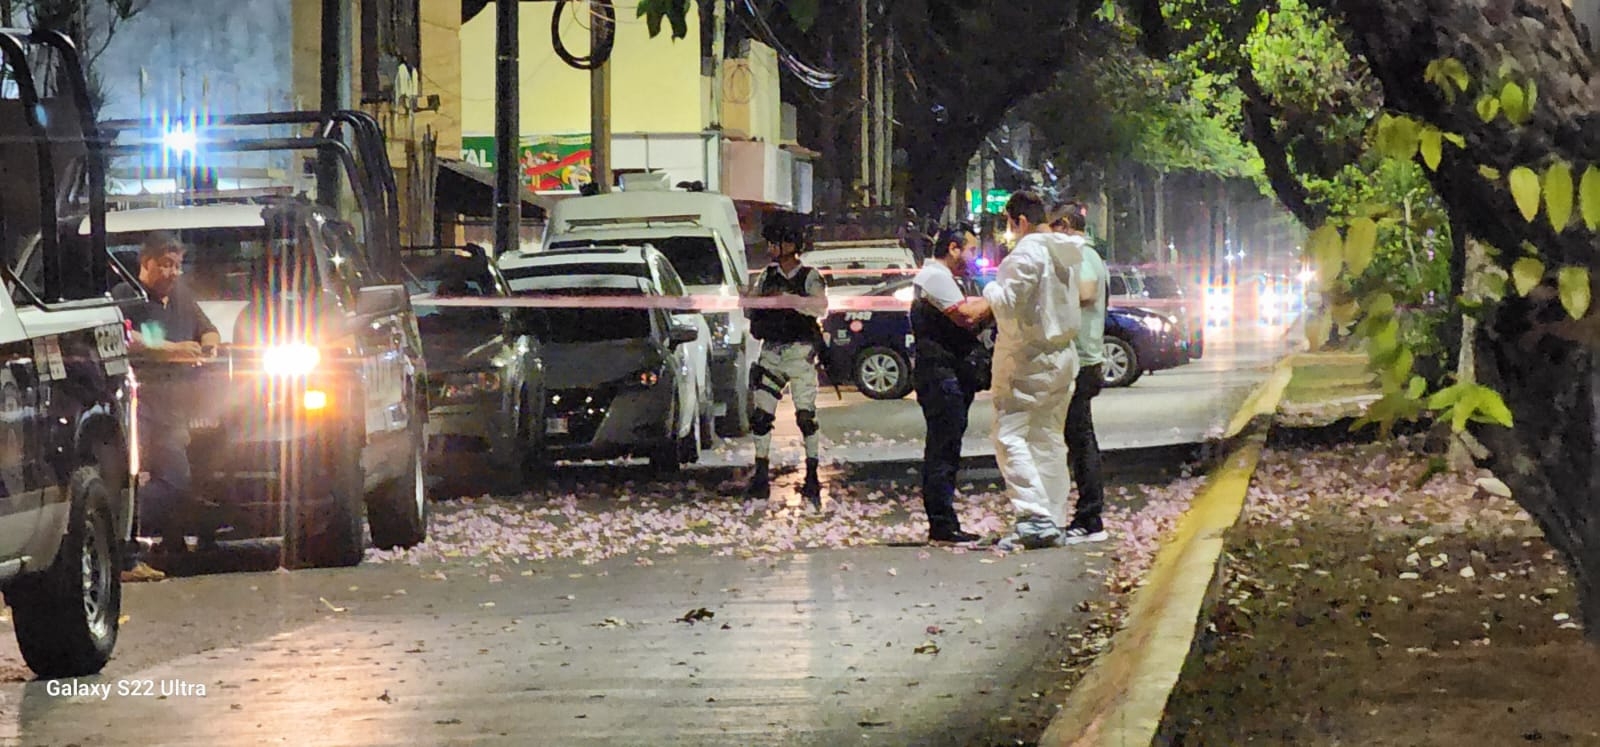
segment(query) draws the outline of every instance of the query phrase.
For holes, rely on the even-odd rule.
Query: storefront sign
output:
[[[590,136],[586,134],[554,135],[524,136],[519,147],[521,175],[524,186],[533,191],[577,190],[591,181],[591,159]],[[463,140],[463,158],[469,163],[486,168],[495,168],[495,139],[491,136],[465,136]]]

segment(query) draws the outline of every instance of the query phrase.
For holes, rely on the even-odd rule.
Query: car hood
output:
[[[554,389],[591,387],[619,380],[629,375],[662,362],[667,358],[667,352],[659,343],[645,339],[624,340],[583,343],[549,343],[543,347],[546,375],[546,387]]]
[[[501,334],[481,331],[461,331],[453,332],[422,334],[422,348],[429,372],[435,374],[470,371],[481,371],[491,367],[491,362],[505,347],[505,341]]]

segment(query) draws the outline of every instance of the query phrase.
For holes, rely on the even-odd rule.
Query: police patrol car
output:
[[[189,450],[195,495],[208,503],[185,517],[187,534],[220,533],[226,539],[282,535],[288,564],[296,566],[356,565],[363,555],[363,514],[379,548],[408,547],[424,539],[428,510],[422,470],[425,456],[426,370],[408,289],[380,275],[354,240],[354,228],[323,207],[300,198],[282,196],[251,204],[216,204],[124,210],[107,213],[107,247],[123,267],[137,267],[138,246],[152,230],[176,234],[185,247],[184,282],[221,334],[224,353],[202,365],[141,365],[140,378],[175,377],[192,393]]]

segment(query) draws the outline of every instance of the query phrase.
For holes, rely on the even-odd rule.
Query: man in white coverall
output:
[[[1019,241],[999,266],[996,279],[983,290],[998,326],[993,365],[994,437],[998,466],[1006,482],[1016,514],[1015,532],[999,541],[1001,549],[1052,547],[1061,543],[1069,495],[1068,455],[1062,430],[1080,363],[1073,343],[1081,325],[1078,275],[1081,271],[1082,255],[1077,245],[1049,228],[1044,202],[1036,193],[1014,193],[1005,207],[1009,230]]]

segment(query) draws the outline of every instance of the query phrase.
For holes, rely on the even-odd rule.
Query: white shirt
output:
[[[916,288],[920,297],[925,298],[941,311],[948,312],[963,303],[967,299],[956,281],[954,274],[947,266],[937,259],[930,258],[925,260],[923,267],[913,279],[913,284]]]

